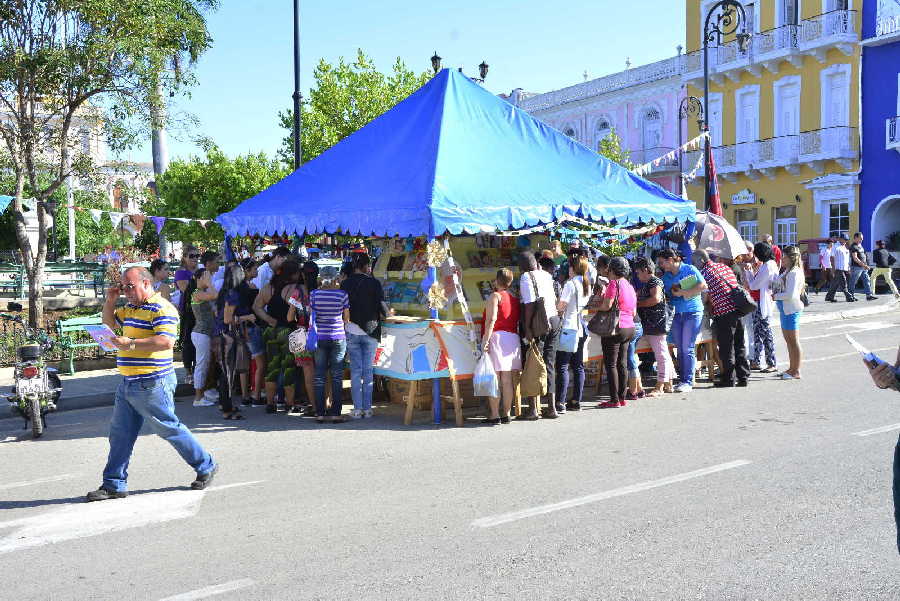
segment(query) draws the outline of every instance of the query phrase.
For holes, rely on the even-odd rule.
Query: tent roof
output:
[[[454,234],[513,229],[551,222],[565,213],[622,224],[651,221],[694,220],[695,204],[676,196],[603,157],[487,91],[456,70],[444,69],[408,98],[282,180],[216,219],[229,235],[338,232],[395,236]]]

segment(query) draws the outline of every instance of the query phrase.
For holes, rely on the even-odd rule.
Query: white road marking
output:
[[[723,471],[751,464],[749,460],[737,460],[656,480],[641,483],[572,499],[560,502],[474,520],[471,525],[482,528],[487,528],[527,518],[575,507],[630,494],[644,491],[701,477]]]
[[[802,363],[804,364],[814,362],[826,361],[841,358],[853,356],[861,357],[859,353],[855,351],[851,352],[828,356],[809,359],[804,358]],[[873,349],[869,352],[878,352],[894,350],[897,348],[893,346],[891,347],[886,347]],[[789,361],[779,361],[777,365],[789,365]]]
[[[77,474],[64,474],[56,476],[41,478],[29,481],[10,483],[4,484],[0,484],[0,490],[24,487],[32,485],[71,479],[77,476]]]
[[[254,585],[255,581],[251,579],[240,579],[191,591],[162,599],[159,601],[190,601],[202,599],[248,587]]]
[[[63,541],[93,536],[173,520],[193,517],[199,510],[205,493],[231,488],[256,484],[263,481],[253,481],[225,485],[202,490],[179,490],[140,494],[125,498],[91,503],[77,502],[33,516],[0,523],[0,530],[18,528],[0,538],[0,554],[7,553]]]
[[[852,328],[856,331],[850,333],[861,332],[889,329],[900,327],[900,324],[894,324],[878,322],[871,322],[860,324],[845,324],[837,326],[833,326],[828,329],[847,329]],[[823,339],[832,337],[843,336],[846,332],[836,332],[838,333],[825,334],[800,338],[801,342],[811,340]]]
[[[894,424],[875,428],[854,433],[851,435],[863,437],[892,431],[900,429],[900,423]]]

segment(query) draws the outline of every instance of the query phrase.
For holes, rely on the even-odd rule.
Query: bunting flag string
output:
[[[703,165],[703,153],[698,158],[698,159],[693,169],[688,173],[682,175],[684,182],[691,182],[697,177],[697,173]]]
[[[691,140],[681,146],[647,163],[635,167],[632,171],[636,174],[643,177],[649,174],[654,167],[660,166],[663,162],[674,161],[680,152],[685,151],[699,150],[702,144],[709,135],[709,132],[703,132]]]
[[[133,234],[140,232],[148,219],[154,224],[157,234],[161,233],[164,226],[169,219],[185,224],[197,223],[205,229],[212,220],[192,218],[152,216],[139,213],[129,214],[117,211],[82,207],[73,205],[69,207],[77,211],[88,211],[95,223],[99,225],[104,213],[108,215],[112,223],[114,230],[120,226]],[[33,199],[27,199],[22,202],[26,205],[29,200],[33,203]]]

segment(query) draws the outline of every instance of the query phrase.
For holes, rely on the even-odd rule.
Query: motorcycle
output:
[[[56,369],[46,365],[43,357],[54,347],[54,342],[44,330],[32,328],[26,325],[20,315],[0,314],[0,319],[20,326],[24,333],[24,341],[17,349],[17,361],[14,367],[14,383],[9,394],[4,395],[10,403],[14,403],[14,408],[25,420],[25,429],[31,426],[33,437],[37,438],[41,436],[46,425],[45,414],[55,411],[62,392],[62,384]],[[10,302],[7,307],[7,311],[18,312],[23,309],[21,304]]]

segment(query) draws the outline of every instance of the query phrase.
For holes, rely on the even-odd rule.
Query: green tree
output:
[[[608,159],[630,170],[636,166],[630,159],[630,152],[622,148],[622,139],[613,128],[609,134],[600,141],[598,153]]]
[[[411,70],[398,58],[394,64],[390,75],[379,72],[372,60],[359,48],[355,61],[349,63],[342,57],[335,66],[321,58],[314,72],[315,83],[301,109],[302,119],[302,157],[304,162],[311,160],[347,136],[358,130],[400,102],[428,81],[431,76],[428,72],[417,74]],[[289,133],[283,140],[279,155],[286,164],[293,165],[293,109],[279,112],[280,123]]]
[[[101,219],[99,224],[95,222],[89,211],[75,210],[75,238],[76,256],[80,257],[92,253],[99,253],[108,245],[121,246],[119,235],[113,228],[108,216],[104,215]],[[113,209],[106,192],[102,190],[75,190],[72,195],[75,206],[87,209],[98,209],[108,211]],[[68,247],[68,221],[65,203],[61,201],[57,213],[56,242],[57,256],[66,255]]]
[[[89,154],[79,151],[72,135],[73,122],[88,121],[105,130],[111,149],[120,150],[145,137],[150,114],[157,114],[161,96],[179,91],[195,83],[190,67],[212,42],[206,26],[205,13],[217,7],[217,0],[0,0],[0,107],[5,117],[0,123],[0,135],[15,178],[14,229],[29,282],[29,321],[33,326],[42,321],[44,268],[47,252],[47,219],[43,202],[55,194],[69,176],[86,177],[95,169]],[[37,214],[39,229],[37,248],[32,248],[26,234],[21,204],[27,188],[38,201]],[[40,181],[41,173],[49,176],[45,184]]]
[[[158,198],[149,198],[144,202],[143,211],[149,215],[211,219],[234,208],[243,201],[255,195],[287,175],[288,171],[282,163],[261,153],[229,158],[214,145],[207,145],[204,158],[194,156],[186,160],[178,160],[171,163],[166,172],[157,179]],[[164,232],[168,239],[209,245],[221,242],[224,236],[221,227],[211,221],[205,228],[195,223],[185,224],[170,220],[165,225]],[[145,223],[145,233],[148,227]]]

